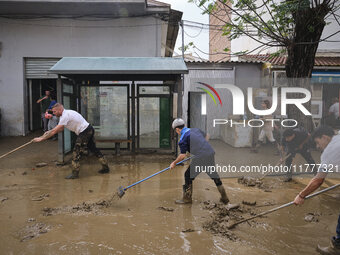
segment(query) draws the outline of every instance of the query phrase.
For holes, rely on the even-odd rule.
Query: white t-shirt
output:
[[[333,136],[330,142],[325,149],[321,155],[321,161],[319,171],[317,175],[315,176],[318,178],[325,178],[328,172],[331,173],[336,173],[338,178],[339,176],[340,178],[340,134]]]
[[[71,131],[77,134],[78,135],[83,131],[89,126],[89,124],[82,116],[82,115],[77,112],[72,110],[68,110],[64,109],[64,111],[63,111],[59,121],[59,125],[62,125]]]
[[[335,118],[339,118],[339,102],[337,102],[330,106],[329,111],[330,112],[334,113]]]

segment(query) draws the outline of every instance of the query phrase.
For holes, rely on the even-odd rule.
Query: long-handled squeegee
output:
[[[265,215],[276,211],[286,207],[290,206],[294,204],[294,201],[287,203],[275,208],[268,210],[251,217],[243,219],[239,221],[232,223],[227,226],[228,229],[232,229],[233,228],[237,225],[244,222],[248,222],[248,221]],[[316,192],[305,197],[305,199],[308,199],[323,193],[334,189],[340,187],[340,183],[324,189],[320,191]]]
[[[117,194],[119,197],[120,199],[125,193],[125,191],[134,186],[151,178],[166,171],[170,169],[170,167],[168,167],[164,169],[149,176],[141,180],[126,187],[120,186],[118,189]],[[187,161],[193,158],[195,156],[191,156],[177,163],[176,165],[178,165]]]
[[[33,140],[30,141],[12,150],[11,151],[4,154],[0,156],[0,159],[5,157],[10,154],[17,151],[18,150],[34,142],[33,141]]]

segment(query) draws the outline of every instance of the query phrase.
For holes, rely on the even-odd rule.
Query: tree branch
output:
[[[269,38],[274,39],[280,41],[284,46],[285,42],[281,40],[279,40],[281,39],[276,37],[278,36],[272,36],[265,31],[261,29],[258,25],[250,21],[243,16],[245,15],[242,15],[234,9],[229,6],[228,5],[223,3],[224,2],[220,2],[222,1],[220,0],[217,1],[223,4],[223,6],[227,7],[227,8],[238,16],[242,19],[243,19],[254,27],[259,31],[264,34],[268,36]]]
[[[284,37],[280,38],[280,36],[275,33],[270,26],[267,25],[267,21],[266,23],[259,14],[246,2],[245,3],[257,17],[261,20],[262,24],[263,24],[267,27],[269,31],[276,40],[280,41],[284,41],[285,38]],[[267,7],[268,7],[267,4],[263,4]],[[220,1],[222,0],[218,0]]]
[[[244,34],[257,42],[261,44],[268,45],[262,41],[261,41],[254,36],[245,31],[241,29],[235,24],[233,23],[232,19],[230,19],[230,23],[229,23],[224,20],[223,20],[217,16],[216,17],[213,13],[212,15],[225,24],[229,24],[230,25],[240,32]],[[203,7],[203,10],[207,12],[209,10],[204,6],[199,7],[195,2],[196,6],[202,9]],[[271,37],[270,37],[268,38],[275,39]],[[281,44],[280,46],[285,46]]]

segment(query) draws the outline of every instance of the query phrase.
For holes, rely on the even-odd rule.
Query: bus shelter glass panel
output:
[[[95,129],[95,137],[103,139],[127,139],[128,133],[127,91],[127,86],[111,86],[89,87],[81,87],[81,113]]]
[[[139,85],[139,94],[142,95],[165,95],[170,94],[170,90],[169,86],[143,86]]]
[[[66,128],[64,130],[64,153],[67,153],[71,151],[72,145],[71,135],[71,131]],[[68,95],[64,95],[63,97],[63,101],[65,109],[71,109],[71,97]]]
[[[140,144],[140,148],[159,148],[160,146],[159,142],[160,138],[160,99],[157,97],[140,97],[139,100],[139,108],[140,130],[140,135],[139,140]]]

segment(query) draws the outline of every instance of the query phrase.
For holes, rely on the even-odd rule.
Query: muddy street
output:
[[[0,244],[1,254],[239,254],[316,254],[315,247],[316,243],[328,245],[329,239],[334,233],[340,205],[339,191],[335,190],[307,201],[303,207],[293,206],[237,226],[230,231],[225,227],[229,221],[256,214],[292,200],[310,179],[305,176],[296,177],[293,182],[285,183],[278,177],[268,177],[263,180],[266,189],[238,182],[237,178],[226,178],[222,180],[231,202],[240,204],[234,208],[228,208],[219,202],[219,195],[214,183],[203,174],[194,181],[193,205],[175,205],[174,200],[182,196],[183,173],[187,165],[182,166],[166,172],[128,190],[122,198],[112,197],[120,186],[126,186],[168,166],[173,159],[171,155],[128,155],[114,156],[107,154],[111,171],[108,175],[100,175],[96,172],[101,167],[93,156],[82,160],[80,179],[68,180],[63,179],[70,171],[70,165],[57,166],[55,162],[57,150],[56,141],[49,141],[39,144],[34,144],[0,161]],[[212,145],[218,147],[216,161],[228,160],[236,164],[247,164],[247,160],[267,160],[271,149],[265,147],[261,153],[249,156],[249,149],[233,149],[227,146],[222,149],[220,142],[213,141]],[[0,138],[0,155],[28,141],[31,137],[17,137],[13,138]],[[336,184],[339,180],[329,179],[323,184],[323,188]],[[37,167],[37,163],[47,163],[47,166]],[[275,163],[278,158],[273,158],[271,163]],[[316,160],[319,154],[314,151]]]

